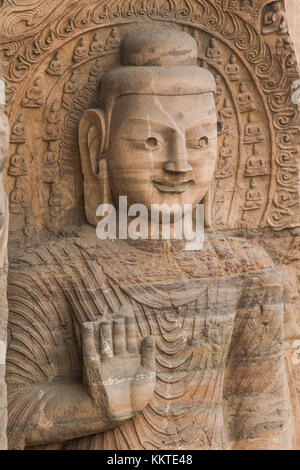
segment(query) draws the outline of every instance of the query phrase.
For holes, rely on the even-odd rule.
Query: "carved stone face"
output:
[[[119,196],[127,196],[129,205],[136,203],[143,204],[149,209],[152,204],[180,204],[183,210],[183,204],[199,204],[207,192],[214,173],[217,154],[216,113],[213,93],[205,93],[198,95],[172,96],[127,95],[118,99],[112,112],[108,152],[107,153],[108,174],[113,197],[116,202]]]

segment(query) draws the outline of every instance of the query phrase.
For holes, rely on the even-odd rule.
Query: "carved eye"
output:
[[[201,149],[205,149],[208,145],[208,138],[206,137],[201,137],[198,141],[198,147]]]
[[[150,137],[146,139],[145,143],[145,147],[150,150],[154,150],[160,147],[160,143],[157,138],[153,137]]]

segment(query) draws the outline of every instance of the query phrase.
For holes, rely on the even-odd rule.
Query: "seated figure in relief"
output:
[[[150,210],[152,204],[164,204],[162,211],[176,203],[181,208],[203,202],[207,232],[202,250],[187,250],[185,240],[168,239],[146,240],[99,240],[92,225],[84,225],[74,237],[70,236],[28,248],[11,262],[8,291],[10,336],[7,357],[7,373],[9,412],[8,435],[10,448],[105,449],[290,449],[289,417],[290,411],[282,348],[282,279],[269,257],[262,249],[243,240],[212,234],[210,230],[210,189],[217,158],[217,120],[214,100],[215,84],[211,73],[197,66],[197,44],[190,35],[169,28],[153,27],[148,31],[134,30],[121,40],[121,64],[106,72],[101,80],[100,107],[86,111],[80,121],[79,140],[84,178],[86,216],[91,224],[97,222],[96,209],[100,203],[112,201],[117,206],[119,196],[127,196],[128,207],[138,202]]]
[[[248,90],[247,86],[245,82],[241,82],[239,88],[239,92],[237,95],[237,99],[239,107],[239,109],[241,113],[250,111],[254,109],[255,109],[255,105],[254,100],[251,94]]]
[[[255,120],[254,114],[251,111],[248,116],[248,121],[245,126],[244,131],[244,143],[254,144],[263,141],[263,134],[261,125]]]
[[[225,71],[228,76],[229,80],[233,81],[237,81],[240,80],[240,71],[236,56],[233,54],[232,54],[229,59],[229,61],[225,66]]]
[[[220,64],[222,63],[221,55],[221,51],[218,46],[217,47],[216,41],[213,37],[211,40],[210,38],[209,46],[206,51],[206,56],[207,58],[216,62]]]
[[[42,106],[43,102],[42,90],[40,84],[40,79],[38,76],[34,81],[32,85],[26,90],[25,96],[22,101],[21,103],[23,107],[36,108]]]
[[[270,9],[269,7],[263,18],[263,22],[262,33],[267,34],[276,32],[282,34],[287,34],[288,32],[287,25],[287,21],[285,13],[279,1],[275,1],[275,2],[271,4]]]

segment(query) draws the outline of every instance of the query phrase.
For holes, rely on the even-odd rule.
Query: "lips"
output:
[[[191,180],[179,183],[161,182],[153,181],[154,186],[160,191],[162,192],[171,193],[182,193],[186,191],[193,183]]]

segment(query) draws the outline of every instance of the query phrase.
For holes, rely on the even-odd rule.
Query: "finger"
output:
[[[118,315],[120,315],[126,317],[132,316],[134,315],[134,311],[132,305],[129,303],[124,303],[126,302],[122,303],[118,311]]]
[[[126,351],[126,344],[125,327],[124,320],[122,319],[115,319],[117,320],[113,320],[113,334],[114,354],[117,355],[124,354]]]
[[[85,322],[87,323],[82,323],[82,336],[83,350],[83,354],[84,358],[91,360],[98,360],[99,355],[98,352],[95,339],[95,330],[94,323],[90,322]]]
[[[113,352],[112,331],[112,326],[111,322],[108,322],[104,321],[106,322],[101,322],[99,326],[100,338],[100,349],[101,359],[110,358],[113,356]]]
[[[137,354],[138,352],[136,334],[135,325],[132,319],[128,317],[125,318],[126,339],[126,343],[127,351],[130,353]]]
[[[143,339],[142,345],[141,360],[141,366],[150,371],[155,371],[155,337],[153,336],[148,336]]]

